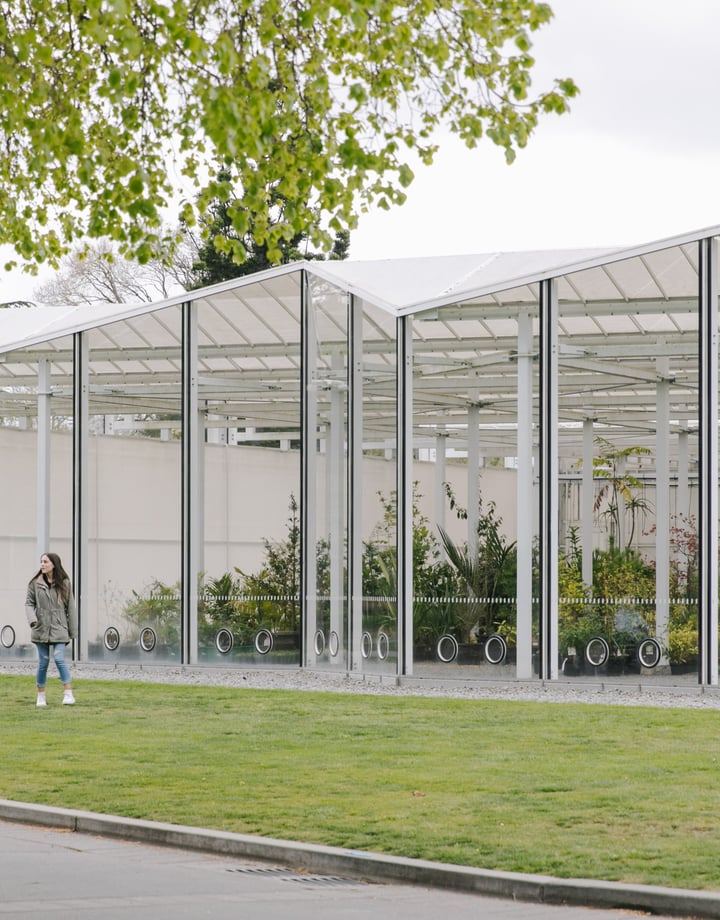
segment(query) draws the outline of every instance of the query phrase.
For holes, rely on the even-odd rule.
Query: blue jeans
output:
[[[38,654],[37,681],[37,686],[44,689],[46,682],[50,656],[50,649],[53,648],[53,657],[59,673],[60,678],[63,684],[66,685],[71,683],[71,678],[69,669],[65,661],[65,644],[62,643],[58,644],[36,643]]]

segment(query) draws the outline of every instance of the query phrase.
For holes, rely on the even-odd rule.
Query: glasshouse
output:
[[[58,552],[72,577],[80,616],[74,659],[96,662],[323,669],[374,677],[578,681],[623,675],[712,685],[718,682],[717,563],[718,289],[716,227],[632,248],[498,253],[363,262],[300,261],[151,304],[6,309],[0,312],[0,456],[6,482],[0,563],[4,596],[0,618],[0,661],[34,655],[23,607],[26,587],[44,551]]]

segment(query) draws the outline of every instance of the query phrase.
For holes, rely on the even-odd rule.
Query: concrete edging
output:
[[[564,879],[548,876],[488,870],[331,847],[142,820],[0,799],[0,820],[66,829],[78,832],[229,856],[271,861],[317,873],[341,873],[366,880],[430,886],[520,901],[648,911],[673,916],[720,919],[720,893],[582,879]]]

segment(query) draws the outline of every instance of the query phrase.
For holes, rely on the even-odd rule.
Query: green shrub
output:
[[[149,626],[154,630],[159,644],[174,647],[179,647],[181,594],[180,583],[170,586],[154,578],[141,593],[132,589],[130,600],[125,604],[122,614],[131,626],[131,632],[139,635],[142,629]]]

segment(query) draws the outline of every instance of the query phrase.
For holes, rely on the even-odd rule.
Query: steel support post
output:
[[[181,662],[191,664],[197,663],[197,636],[198,580],[200,575],[199,524],[201,515],[199,478],[198,369],[197,308],[195,302],[185,302],[182,306],[182,532],[182,570],[181,574],[182,594],[180,631],[181,639]]]
[[[516,604],[517,646],[516,675],[519,679],[526,680],[532,678],[532,617],[533,611],[532,588],[532,554],[533,530],[529,523],[529,511],[533,506],[533,464],[532,367],[533,363],[532,344],[532,317],[527,313],[521,313],[518,318],[517,399],[517,541],[517,567]]]
[[[73,334],[73,582],[78,614],[78,636],[76,644],[76,654],[82,661],[88,658],[88,635],[86,622],[88,579],[88,479],[89,475],[88,452],[89,389],[88,378],[88,340],[86,332]]]
[[[555,279],[546,279],[540,282],[540,409],[541,413],[540,434],[540,611],[539,624],[540,678],[545,679],[557,679],[558,671],[558,414],[558,309]]]
[[[301,274],[300,295],[301,323],[301,489],[301,600],[302,622],[301,639],[302,645],[301,662],[304,667],[314,664],[314,637],[317,627],[317,581],[316,564],[317,528],[317,465],[318,437],[316,368],[317,364],[317,343],[313,307],[307,273],[304,269]]]
[[[585,586],[591,586],[593,582],[593,552],[594,490],[594,421],[591,417],[583,419],[582,440],[581,519],[582,578]]]
[[[330,633],[326,638],[329,645],[331,634],[337,636],[338,650],[345,648],[346,636],[345,632],[347,603],[346,570],[347,563],[345,557],[347,543],[345,528],[347,517],[347,483],[345,466],[347,394],[347,374],[344,355],[334,352],[331,358],[332,377],[330,395],[329,425],[326,460],[327,465],[326,488],[327,532],[329,537],[330,615]],[[334,662],[331,655],[330,663],[338,666],[345,663],[338,657]]]
[[[51,455],[50,438],[51,418],[50,401],[51,397],[50,366],[48,359],[43,357],[38,360],[37,393],[37,510],[36,537],[36,559],[49,550],[50,522],[50,473]]]
[[[657,367],[659,379],[656,385],[656,443],[655,450],[656,480],[655,503],[656,542],[655,575],[655,604],[656,638],[663,649],[662,664],[667,665],[668,661],[666,653],[669,637],[670,591],[670,552],[669,537],[671,528],[670,505],[670,389],[668,361],[665,356],[657,360]]]
[[[362,670],[363,594],[362,563],[363,548],[362,539],[362,494],[363,419],[363,313],[361,300],[349,293],[348,297],[350,374],[348,476],[350,486],[348,508],[350,611],[348,662],[349,670]]]
[[[445,511],[447,499],[445,491],[446,475],[446,455],[448,436],[445,432],[437,432],[435,439],[434,491],[434,524],[433,533],[439,539],[441,528],[446,529]],[[447,557],[444,545],[440,545],[439,549],[441,558],[446,561]]]
[[[699,321],[700,325],[699,346],[700,394],[699,446],[700,460],[699,495],[699,635],[699,684],[715,686],[718,682],[718,411],[718,314],[717,241],[715,237],[699,240]]]
[[[412,420],[413,396],[412,317],[400,317],[397,321],[397,526],[398,577],[397,582],[398,623],[397,638],[397,666],[399,675],[411,675],[413,671],[413,511],[413,431]]]
[[[477,559],[479,540],[478,531],[480,490],[479,483],[480,455],[480,436],[479,425],[480,411],[478,403],[479,399],[479,392],[474,388],[470,393],[471,402],[467,410],[467,507],[467,534],[468,556],[473,562]]]

